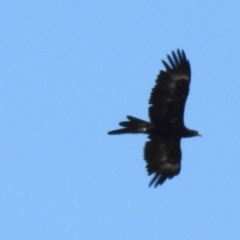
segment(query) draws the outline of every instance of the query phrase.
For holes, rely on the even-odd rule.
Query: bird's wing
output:
[[[177,52],[172,52],[172,56],[168,55],[169,63],[162,61],[166,69],[165,71],[160,71],[160,72],[156,80],[156,84],[152,91],[149,102],[150,105],[149,110],[149,116],[153,125],[180,125],[184,125],[184,121],[183,119],[185,103],[189,92],[189,86],[191,77],[191,73],[190,64],[186,57],[184,51],[177,50]]]
[[[180,173],[181,159],[180,138],[172,137],[167,137],[163,138],[156,136],[151,137],[150,141],[146,142],[144,153],[144,157],[147,163],[146,167],[149,175],[155,174],[149,185],[150,187],[153,183],[157,188],[157,185],[161,185],[167,178],[171,179],[172,178]]]

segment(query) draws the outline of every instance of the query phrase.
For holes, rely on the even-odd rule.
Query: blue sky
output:
[[[239,30],[240,14],[240,1],[188,1],[184,0],[162,1],[84,1],[17,1],[0,2],[0,58],[1,64],[0,79],[0,160],[0,240],[64,239],[105,240],[159,239],[166,240],[239,239],[240,193],[239,163],[240,121],[239,107],[240,103],[240,34]],[[147,187],[151,177],[147,176],[143,154],[143,147],[148,137],[140,135],[108,136],[107,131],[117,128],[117,124],[129,114],[147,120],[148,99],[158,73],[163,67],[161,60],[166,59],[166,55],[177,48],[184,49],[192,65],[192,85],[185,112],[185,122],[188,127],[198,130],[203,134],[202,138],[182,140],[182,169],[180,175],[156,189]]]

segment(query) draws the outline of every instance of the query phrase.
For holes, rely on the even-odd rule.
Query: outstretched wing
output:
[[[167,178],[171,179],[172,178],[180,173],[181,159],[180,138],[171,137],[167,137],[163,138],[156,136],[150,138],[152,139],[146,143],[144,151],[144,157],[147,163],[146,167],[149,175],[155,174],[149,185],[150,187],[153,183],[156,187],[159,185],[163,184]]]
[[[184,126],[184,121],[183,119],[185,103],[189,92],[189,87],[191,75],[190,64],[183,50],[181,51],[178,49],[176,53],[172,51],[172,56],[168,56],[169,63],[162,61],[166,69],[165,71],[161,71],[157,78],[155,87],[153,89],[150,97],[149,104],[152,104],[149,108],[149,116],[153,125],[177,125]]]

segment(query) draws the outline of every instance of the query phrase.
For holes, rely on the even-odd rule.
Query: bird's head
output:
[[[202,134],[199,132],[195,130],[188,129],[186,130],[184,135],[186,135],[183,137],[190,137],[201,136],[202,138]]]
[[[202,137],[202,134],[200,132],[193,130],[192,129],[193,136],[198,136]]]

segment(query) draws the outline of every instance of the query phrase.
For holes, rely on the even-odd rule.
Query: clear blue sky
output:
[[[63,1],[0,1],[0,59],[1,63],[0,82],[0,240],[73,240],[146,240],[150,239],[173,240],[200,240],[205,239],[238,240],[240,235],[240,179],[239,175],[240,161],[240,30],[240,2],[236,0],[228,1],[188,0],[158,1],[103,1],[99,0]],[[107,131],[115,129],[120,121],[128,114],[147,120],[148,99],[158,73],[163,67],[161,60],[166,59],[166,55],[178,48],[184,49],[191,63],[192,69],[191,91],[186,105],[185,118],[186,125],[201,132],[204,137],[182,140],[182,169],[180,175],[156,189],[147,187],[151,177],[147,176],[143,154],[143,147],[148,137],[142,135],[108,136]]]

